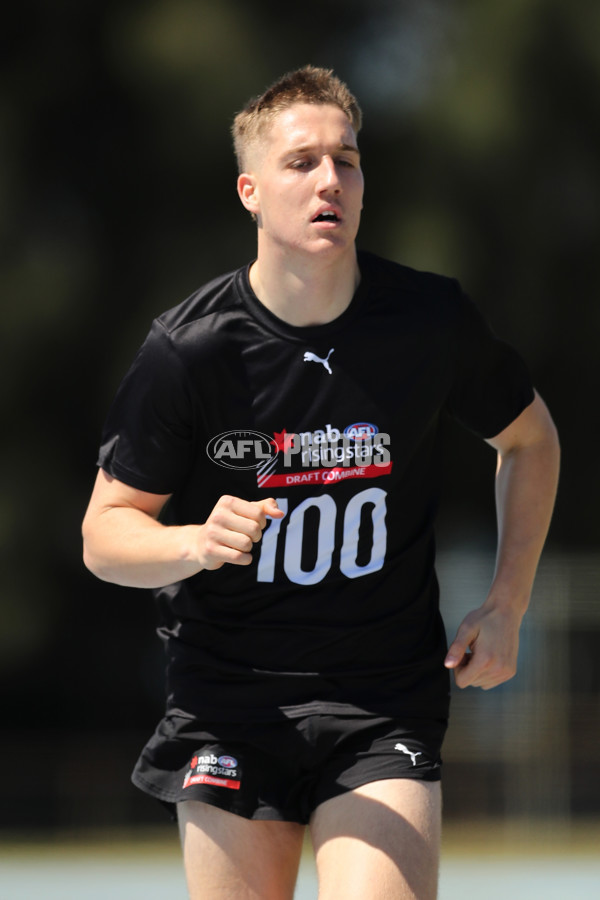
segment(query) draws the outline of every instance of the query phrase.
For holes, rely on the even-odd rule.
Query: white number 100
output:
[[[286,498],[277,499],[278,506],[286,515],[280,519],[272,519],[263,536],[258,564],[257,577],[258,582],[274,582],[276,555],[280,538],[284,540],[283,568],[288,579],[297,584],[309,585],[321,582],[331,568],[335,543],[335,528],[338,510],[335,500],[329,494],[307,499],[295,508],[287,521],[288,502]],[[380,570],[383,566],[387,547],[386,512],[386,492],[378,488],[369,488],[352,497],[345,508],[343,524],[343,539],[340,556],[340,570],[347,578],[355,578]],[[315,536],[316,544],[316,559],[312,568],[308,570],[302,568],[302,553],[305,516],[309,509],[318,509],[319,521]],[[372,542],[369,561],[362,565],[358,564],[359,531],[363,513],[363,506],[371,505]]]

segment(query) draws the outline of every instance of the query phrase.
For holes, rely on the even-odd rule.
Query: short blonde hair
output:
[[[279,113],[297,103],[320,104],[330,104],[339,107],[348,118],[357,135],[362,125],[362,114],[358,102],[343,82],[328,69],[306,66],[286,74],[273,84],[260,96],[252,99],[234,118],[232,132],[239,173],[246,171],[249,150],[264,134],[266,129]]]

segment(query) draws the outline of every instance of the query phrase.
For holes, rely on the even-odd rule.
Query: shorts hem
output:
[[[300,824],[306,824],[296,815],[292,813],[280,812],[271,807],[260,807],[254,810],[243,807],[237,808],[233,807],[225,801],[221,802],[215,797],[206,797],[200,800],[194,797],[183,798],[173,792],[166,792],[134,772],[131,777],[133,785],[147,795],[158,802],[168,813],[173,821],[177,822],[177,804],[188,802],[200,802],[252,821],[270,821],[293,822]]]
[[[331,800],[370,784],[385,781],[397,780],[406,781],[421,781],[427,783],[436,783],[441,782],[441,766],[433,771],[424,771],[419,774],[415,773],[397,774],[383,775],[379,777],[367,777],[360,779],[354,779],[354,783],[346,785],[337,784],[328,789],[326,788],[320,791],[315,803],[314,810],[327,801]]]

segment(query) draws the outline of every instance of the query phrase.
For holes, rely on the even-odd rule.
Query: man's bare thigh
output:
[[[299,866],[305,826],[289,822],[250,820],[198,801],[188,801],[177,804],[179,826],[183,849],[185,871],[191,900],[292,900]]]
[[[310,825],[319,879],[319,900],[366,900],[435,900],[437,893],[441,823],[441,783],[402,779],[375,781],[325,802],[314,811]]]

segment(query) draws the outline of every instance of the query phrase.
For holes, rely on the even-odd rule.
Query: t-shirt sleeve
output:
[[[151,493],[166,494],[174,492],[181,484],[189,468],[193,439],[192,405],[184,366],[163,326],[157,319],[120,385],[104,426],[98,464],[112,476],[131,486]]]
[[[497,337],[471,300],[463,294],[457,286],[459,293],[459,324],[457,336],[454,376],[446,407],[451,414],[466,427],[483,438],[491,438],[508,426],[534,400],[534,391],[528,368],[519,353],[511,346]]]

